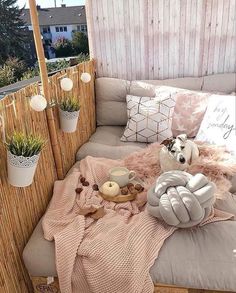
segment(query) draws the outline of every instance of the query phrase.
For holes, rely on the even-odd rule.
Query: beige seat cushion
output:
[[[154,283],[174,284],[185,287],[193,288],[236,291],[236,221],[228,221],[209,224],[201,228],[181,229],[175,232],[171,237],[167,239],[162,248],[158,257],[150,271]],[[55,249],[54,242],[50,242],[44,239],[40,220],[23,252],[23,257],[26,268],[31,276],[57,276],[55,261]],[[229,196],[226,201],[217,201],[217,207],[235,214],[236,216],[236,196]]]
[[[42,225],[42,220],[40,220],[36,227],[27,244],[23,252],[23,259],[26,267],[31,277],[32,276],[57,276],[56,266],[55,261],[55,247],[54,242],[51,242],[44,239]]]
[[[114,159],[118,159],[122,158],[131,153],[147,146],[147,143],[125,142],[120,141],[121,136],[122,136],[124,131],[124,127],[118,126],[101,126],[97,128],[95,133],[91,137],[88,142],[83,145],[78,151],[76,157],[77,160],[80,160],[84,158],[88,155],[96,157],[104,157]]]
[[[150,271],[151,276],[154,283],[160,283],[177,285],[181,287],[215,290],[236,292],[236,253],[235,249],[236,237],[236,221],[229,221],[227,222],[218,222],[206,225],[200,228],[182,229],[176,231],[171,237],[167,239],[161,250],[158,258],[155,262]]]

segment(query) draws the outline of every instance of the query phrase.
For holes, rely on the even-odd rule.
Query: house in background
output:
[[[68,7],[64,4],[62,4],[61,7],[47,8],[42,8],[38,5],[37,5],[40,28],[44,43],[45,47],[49,46],[53,43],[57,41],[57,39],[63,37],[67,39],[71,40],[73,36],[73,32],[78,31],[82,32],[87,34],[86,14],[85,10],[85,6],[72,6]],[[21,17],[26,24],[29,30],[32,30],[30,14],[29,9],[23,9]]]

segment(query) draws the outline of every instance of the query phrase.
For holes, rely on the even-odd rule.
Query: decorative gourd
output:
[[[106,182],[102,185],[100,190],[103,194],[111,196],[115,196],[114,197],[120,194],[120,189],[119,185],[115,182],[111,181],[108,181]]]

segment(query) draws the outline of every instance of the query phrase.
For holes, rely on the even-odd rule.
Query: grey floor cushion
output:
[[[165,241],[158,258],[155,262],[150,271],[154,283],[174,284],[185,287],[204,289],[236,291],[236,221],[228,221],[209,224],[201,228],[181,229],[177,231]],[[23,252],[23,256],[26,267],[31,276],[57,276],[55,261],[55,250],[54,243],[48,241],[43,238],[42,226],[40,221],[34,231],[30,239]]]
[[[119,159],[131,153],[147,146],[147,143],[125,142],[120,141],[121,136],[122,136],[124,131],[124,127],[120,126],[98,126],[96,131],[91,137],[88,142],[83,145],[78,151],[76,157],[77,160],[80,160],[84,158],[88,155],[98,157],[104,157],[114,159]]]
[[[178,230],[168,239],[167,239],[160,252],[159,257],[155,262],[150,272],[154,282],[174,284],[185,287],[226,291],[236,291],[236,221],[228,221],[226,222],[219,222],[210,224],[200,228],[184,229]]]

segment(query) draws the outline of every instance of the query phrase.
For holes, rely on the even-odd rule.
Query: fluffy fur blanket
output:
[[[50,241],[55,240],[56,254],[56,263],[61,293],[80,293],[101,292],[105,293],[116,292],[123,293],[130,292],[149,293],[153,292],[154,287],[149,272],[166,238],[170,236],[176,229],[158,220],[147,213],[144,207],[146,192],[141,193],[138,199],[132,202],[117,204],[104,201],[92,187],[94,183],[100,184],[107,180],[109,168],[117,166],[125,166],[136,171],[148,188],[153,183],[160,172],[158,164],[158,151],[161,147],[156,144],[130,156],[124,160],[113,160],[88,157],[81,161],[79,170],[75,168],[64,180],[55,182],[53,197],[43,220],[44,237]],[[81,215],[81,209],[92,207],[98,208],[104,207],[106,215],[97,221],[90,217]],[[220,167],[215,163],[219,170],[213,173],[211,168],[204,170],[211,170],[210,175],[217,181],[220,177],[220,185],[222,190],[223,174],[230,175],[233,169],[222,165],[224,169],[220,171]],[[216,158],[216,152],[203,146],[201,162],[205,161],[214,165],[211,161],[212,157]],[[222,213],[216,210],[204,224],[221,220],[229,219],[231,215]],[[81,186],[81,174],[89,182],[89,186]],[[192,166],[193,170],[200,169],[200,161],[196,167]]]
[[[236,173],[236,162],[232,160],[232,156],[223,148],[205,144],[198,142],[200,154],[199,158],[184,171],[188,172],[193,175],[201,173],[208,177],[208,179],[216,184],[217,188],[216,197],[220,198],[224,197],[225,193],[229,190],[231,186],[231,182],[230,182],[232,175]],[[159,161],[159,154],[161,147],[163,146],[157,143],[152,143],[149,147],[142,150],[134,153],[128,156],[124,161],[128,169],[136,171],[138,177],[142,178],[145,182],[150,183],[154,181],[154,178],[158,177],[161,173]]]

